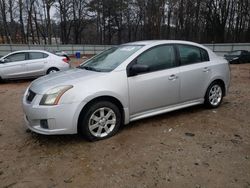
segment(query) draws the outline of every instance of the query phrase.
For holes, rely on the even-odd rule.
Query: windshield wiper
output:
[[[96,68],[88,66],[80,66],[79,68],[88,70],[92,71],[101,72],[101,71],[96,69]]]

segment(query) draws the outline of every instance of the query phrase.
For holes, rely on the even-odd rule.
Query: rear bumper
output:
[[[59,71],[64,71],[69,70],[71,66],[70,65],[69,63],[65,63],[57,67],[61,70]]]

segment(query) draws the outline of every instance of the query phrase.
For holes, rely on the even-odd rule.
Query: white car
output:
[[[26,50],[22,51],[16,51],[9,54],[1,58],[0,59],[0,80],[18,79],[25,78],[36,77],[48,74],[55,72],[69,69],[69,61],[66,57],[60,56],[50,53],[46,51],[38,50]]]

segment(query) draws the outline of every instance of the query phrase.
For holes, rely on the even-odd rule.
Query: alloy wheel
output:
[[[106,107],[102,107],[102,108],[97,109],[90,117],[88,125],[90,132],[93,136],[98,137],[100,138],[105,137],[111,133],[114,129],[116,124],[116,116],[114,111],[110,108]]]
[[[222,98],[222,91],[221,87],[217,84],[216,84],[212,86],[209,92],[209,101],[211,105],[216,106],[221,102]]]

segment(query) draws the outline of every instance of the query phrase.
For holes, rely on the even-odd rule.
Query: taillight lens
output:
[[[69,62],[68,58],[63,58],[63,60],[62,58],[63,62],[68,63],[69,63]]]

